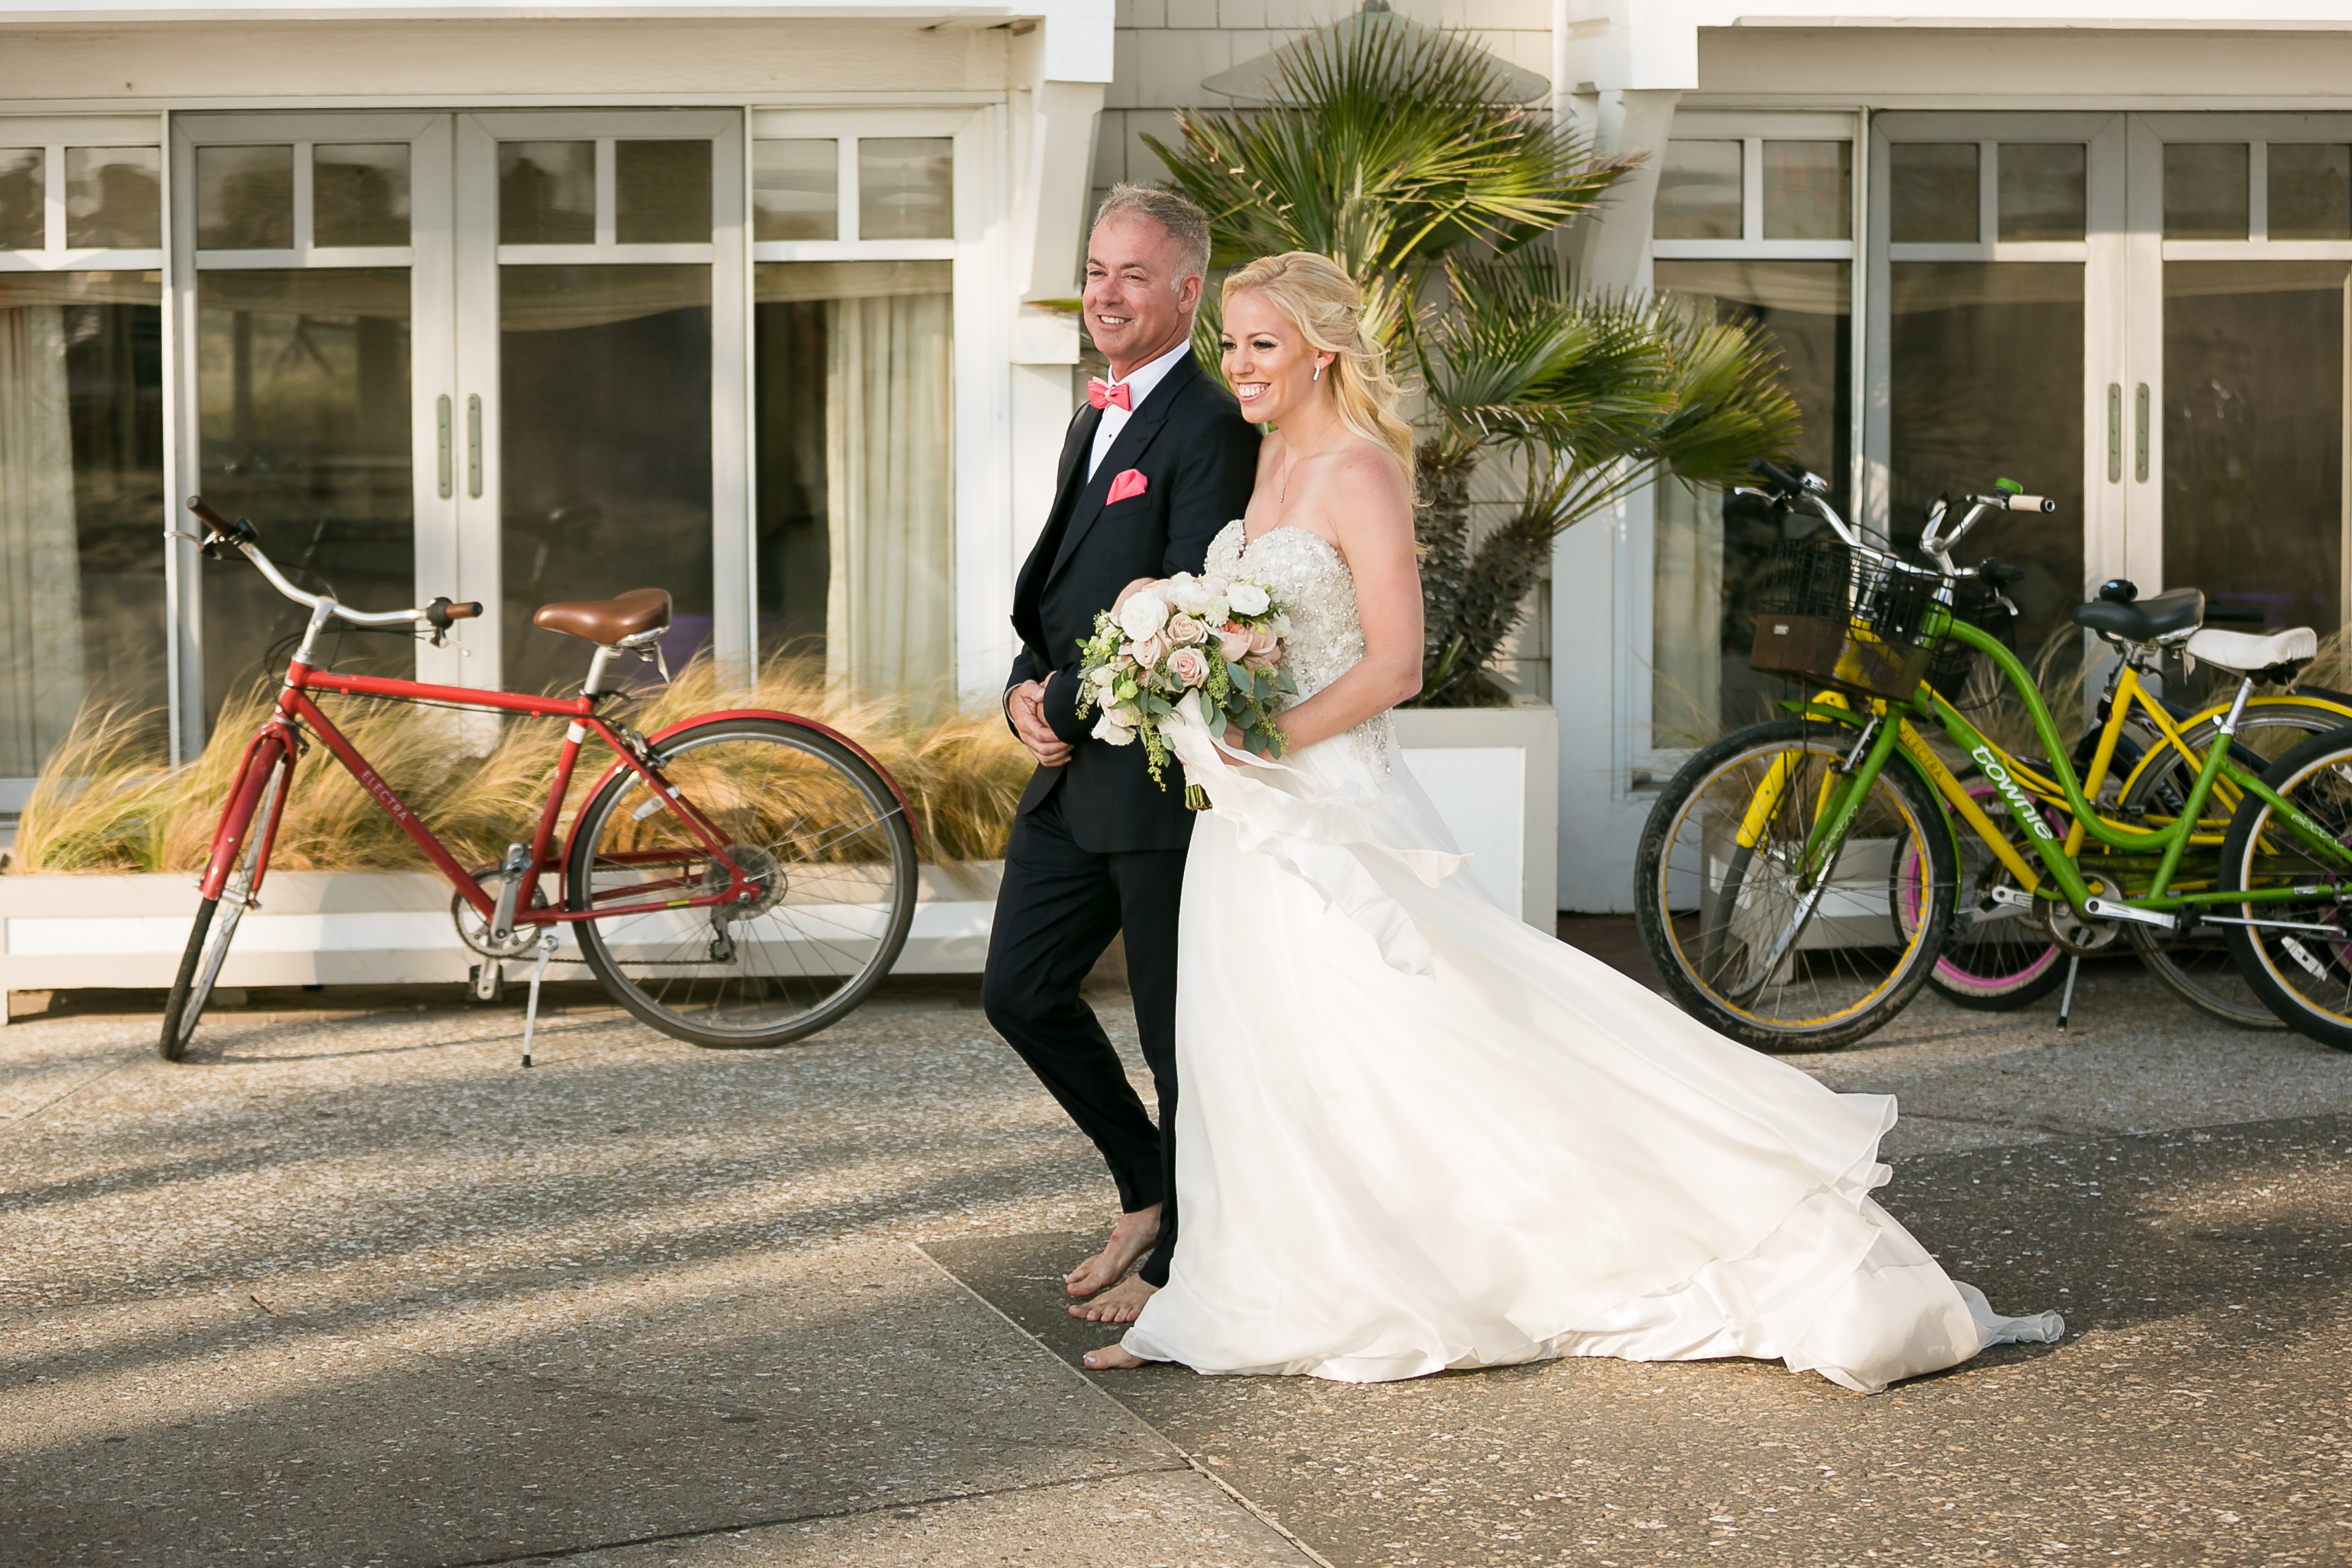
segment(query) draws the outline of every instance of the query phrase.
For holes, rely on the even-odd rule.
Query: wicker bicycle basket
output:
[[[1928,668],[1930,651],[1923,626],[1939,579],[1906,569],[1890,557],[1829,540],[1779,543],[1768,562],[1759,587],[1757,626],[1749,663],[1757,671],[1899,703],[1912,697]]]

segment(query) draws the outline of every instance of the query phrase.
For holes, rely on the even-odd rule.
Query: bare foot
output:
[[[1145,1364],[1143,1360],[1127,1352],[1121,1344],[1115,1343],[1101,1350],[1086,1354],[1082,1359],[1084,1365],[1092,1370],[1124,1370],[1136,1368]]]
[[[1128,1323],[1135,1321],[1145,1304],[1159,1288],[1147,1283],[1138,1276],[1130,1278],[1087,1301],[1072,1305],[1068,1310],[1071,1315],[1087,1321],[1108,1323]]]
[[[1089,1297],[1116,1284],[1150,1252],[1159,1234],[1160,1205],[1155,1205],[1122,1215],[1102,1250],[1065,1275],[1066,1293],[1076,1297]]]

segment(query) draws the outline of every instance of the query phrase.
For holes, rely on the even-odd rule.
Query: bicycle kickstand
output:
[[[530,977],[527,1005],[521,1066],[525,1068],[532,1067],[532,1043],[542,977],[557,948],[559,937],[551,926],[542,936],[539,944],[540,953]]]
[[[2070,954],[2058,1017],[2058,1030],[2063,1033],[2067,1031],[2072,1005],[2080,963],[2080,954]]]

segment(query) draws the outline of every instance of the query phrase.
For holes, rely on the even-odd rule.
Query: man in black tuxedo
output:
[[[1166,788],[1150,780],[1142,746],[1097,741],[1077,710],[1078,646],[1129,584],[1203,569],[1207,548],[1227,521],[1243,515],[1254,485],[1259,437],[1228,393],[1191,358],[1188,342],[1205,280],[1210,239],[1204,215],[1181,195],[1121,184],[1103,203],[1089,238],[1084,302],[1086,327],[1108,361],[1113,379],[1093,383],[1066,437],[1054,509],[1017,581],[1013,622],[1022,642],[1006,687],[1006,717],[1039,764],[1021,800],[995,911],[983,991],[987,1016],[1106,1157],[1123,1210],[1106,1247],[1066,1277],[1074,1315],[1097,1321],[1129,1322],[1166,1279],[1176,1232],[1173,1134],[1178,1091],[1174,1058],[1178,912],[1191,822],[1177,763],[1168,763]],[[1140,1044],[1158,1091],[1157,1131],[1079,987],[1092,965],[1121,930]]]

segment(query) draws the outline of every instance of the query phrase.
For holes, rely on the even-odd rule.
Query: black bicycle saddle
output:
[[[2204,593],[2193,587],[2169,590],[2145,600],[2120,602],[2104,598],[2081,605],[2072,613],[2074,625],[2136,643],[2148,643],[2168,635],[2194,630],[2202,625],[2205,605]]]

